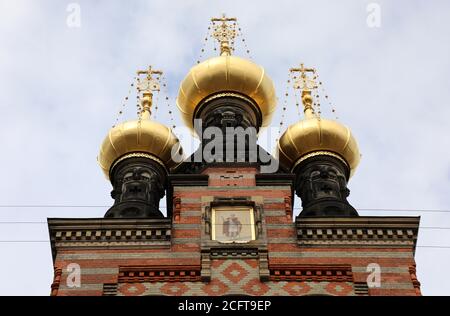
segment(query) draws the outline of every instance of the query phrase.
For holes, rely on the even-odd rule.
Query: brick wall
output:
[[[414,250],[416,234],[401,234],[403,222],[398,221],[396,228],[400,233],[390,234],[388,225],[377,238],[372,238],[366,228],[380,228],[381,222],[392,226],[390,218],[368,219],[360,218],[353,224],[351,219],[327,223],[292,221],[292,187],[284,184],[257,186],[255,180],[256,168],[236,168],[232,170],[221,168],[211,168],[204,171],[209,177],[208,186],[177,186],[173,188],[174,209],[172,222],[158,223],[135,220],[77,219],[48,219],[54,255],[55,281],[52,287],[52,295],[230,295],[234,294],[261,295],[420,295],[420,285],[415,276]],[[244,245],[222,245],[211,240],[205,220],[205,213],[216,198],[244,198],[260,210],[262,227],[257,240]],[[381,287],[367,287],[368,266],[374,263],[381,267]],[[335,227],[349,227],[350,233],[334,235],[332,239],[323,239],[316,227],[326,224],[335,233]],[[77,263],[81,269],[81,287],[68,286],[67,277],[73,277],[72,271],[67,271],[67,265]],[[309,228],[316,229],[314,234],[308,235]],[[366,234],[359,234],[359,230],[364,230]],[[351,225],[359,225],[357,230]],[[307,231],[304,237],[300,232]]]

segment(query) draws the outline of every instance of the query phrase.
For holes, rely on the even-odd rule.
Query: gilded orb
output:
[[[349,128],[336,121],[314,117],[302,120],[290,126],[279,139],[278,144],[278,157],[281,164],[292,171],[299,163],[312,156],[317,155],[327,155],[336,157],[345,163],[348,167],[350,172],[350,177],[354,173],[360,161],[360,155],[358,145]]]
[[[183,155],[181,146],[178,139],[169,128],[157,122],[146,119],[139,119],[122,123],[112,128],[109,132],[102,144],[98,157],[98,161],[106,177],[109,179],[111,169],[119,162],[129,157],[145,157],[154,160],[168,170],[174,167],[178,163],[174,161],[172,153],[180,158]]]
[[[181,113],[183,120],[188,127],[193,131],[193,122],[196,109],[201,102],[210,96],[220,93],[227,92],[231,92],[239,94],[249,98],[257,105],[261,113],[262,127],[268,126],[270,122],[276,106],[276,98],[275,89],[272,81],[267,75],[264,68],[248,60],[239,57],[227,55],[211,58],[193,67],[185,78],[181,83],[177,100],[177,105]]]

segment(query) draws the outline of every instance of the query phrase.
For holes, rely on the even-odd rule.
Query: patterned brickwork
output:
[[[270,279],[276,281],[286,280],[287,281],[314,281],[319,282],[324,281],[353,282],[353,277],[351,267],[350,265],[337,266],[335,265],[304,265],[284,266],[280,265],[278,266],[274,265],[270,267]]]
[[[61,280],[62,270],[63,269],[58,268],[54,268],[54,278],[53,282],[51,286],[51,296],[57,296]]]
[[[354,295],[353,284],[347,281],[336,282],[295,282],[277,281],[262,282],[259,280],[258,263],[256,259],[241,260],[229,259],[227,260],[213,260],[211,277],[212,281],[208,283],[196,282],[177,282],[167,283],[163,282],[143,283],[138,287],[131,284],[120,284],[118,290],[118,295],[136,295],[138,292],[141,295],[198,295],[205,296],[228,295],[249,295],[258,296],[291,295],[295,296],[302,295]]]
[[[228,168],[209,168],[204,171],[210,181],[187,186],[181,184],[173,186],[171,195],[172,207],[171,218],[159,220],[101,219],[49,219],[49,230],[54,261],[55,277],[52,287],[52,295],[292,295],[420,295],[420,283],[416,277],[414,256],[419,220],[412,217],[303,218],[292,219],[292,187],[289,183],[289,177],[271,178],[255,177],[256,168],[235,168],[232,173]],[[212,204],[221,202],[250,204],[255,210],[257,240],[242,245],[222,244],[211,240],[209,211]],[[68,286],[67,279],[71,272],[66,269],[70,263],[77,263],[81,269],[81,287],[76,288]],[[368,287],[367,280],[371,272],[366,268],[375,262],[381,269],[381,287]]]
[[[200,281],[200,266],[172,266],[168,265],[160,266],[127,266],[119,268],[119,276],[118,283],[132,283],[155,282],[185,282],[189,281],[191,282]]]

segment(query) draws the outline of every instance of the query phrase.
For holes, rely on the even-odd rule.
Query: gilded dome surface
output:
[[[262,126],[265,127],[269,124],[276,105],[276,98],[275,89],[272,81],[266,74],[264,69],[260,66],[248,60],[234,56],[222,55],[222,56],[211,58],[193,67],[185,78],[181,83],[177,100],[177,105],[181,113],[183,120],[188,127],[193,129],[193,121],[196,108],[200,102],[209,96],[222,92],[235,92],[246,96],[250,98],[256,103],[260,110],[262,115]]]
[[[290,126],[279,139],[278,144],[278,150],[279,160],[282,165],[292,170],[297,164],[310,155],[323,153],[328,154],[335,155],[346,162],[350,169],[350,176],[353,174],[359,163],[360,159],[360,155],[357,143],[349,128],[333,120],[321,119],[315,117],[302,120]]]
[[[157,122],[145,119],[135,120],[122,123],[112,128],[104,140],[101,147],[98,157],[98,161],[106,177],[109,178],[110,170],[119,159],[131,153],[151,155],[150,157],[161,164],[168,169],[173,168],[176,164],[171,155],[172,149],[181,154],[181,146],[177,137],[172,133],[171,129]]]

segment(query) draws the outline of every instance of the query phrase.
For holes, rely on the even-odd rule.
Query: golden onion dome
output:
[[[188,127],[192,130],[194,117],[197,106],[208,97],[223,92],[233,92],[250,98],[257,104],[262,116],[262,127],[269,125],[276,106],[276,98],[275,89],[272,81],[267,75],[264,68],[248,60],[238,57],[225,54],[207,60],[191,68],[190,72],[181,83],[177,100],[177,105],[182,115],[183,120]]]
[[[291,68],[290,72],[300,72],[299,76],[294,77],[294,89],[302,89],[301,97],[304,108],[305,119],[301,120],[293,125],[289,126],[280,138],[277,145],[278,149],[277,153],[279,161],[282,165],[292,171],[302,162],[311,157],[323,155],[335,157],[343,162],[349,168],[349,178],[353,175],[360,161],[360,155],[358,145],[349,128],[342,124],[336,121],[321,118],[314,113],[314,102],[312,94],[312,89],[316,89],[317,85],[315,81],[317,77],[315,68],[305,68],[302,63],[300,68]],[[307,73],[314,73],[313,79],[308,78]]]
[[[358,145],[349,128],[341,124],[336,121],[314,117],[310,117],[294,124],[289,127],[280,138],[278,142],[278,150],[279,160],[282,165],[292,170],[301,162],[312,156],[319,155],[327,155],[336,157],[345,163],[350,168],[350,176],[352,176],[360,161],[360,155]]]
[[[101,146],[100,152],[97,159],[106,177],[110,179],[110,172],[115,165],[124,159],[131,157],[145,157],[153,160],[157,162],[165,168],[169,170],[177,164],[172,157],[172,152],[182,156],[182,149],[178,139],[170,128],[157,122],[150,120],[150,111],[145,111],[146,107],[144,105],[144,110],[139,119],[125,122],[113,127],[105,138]]]

